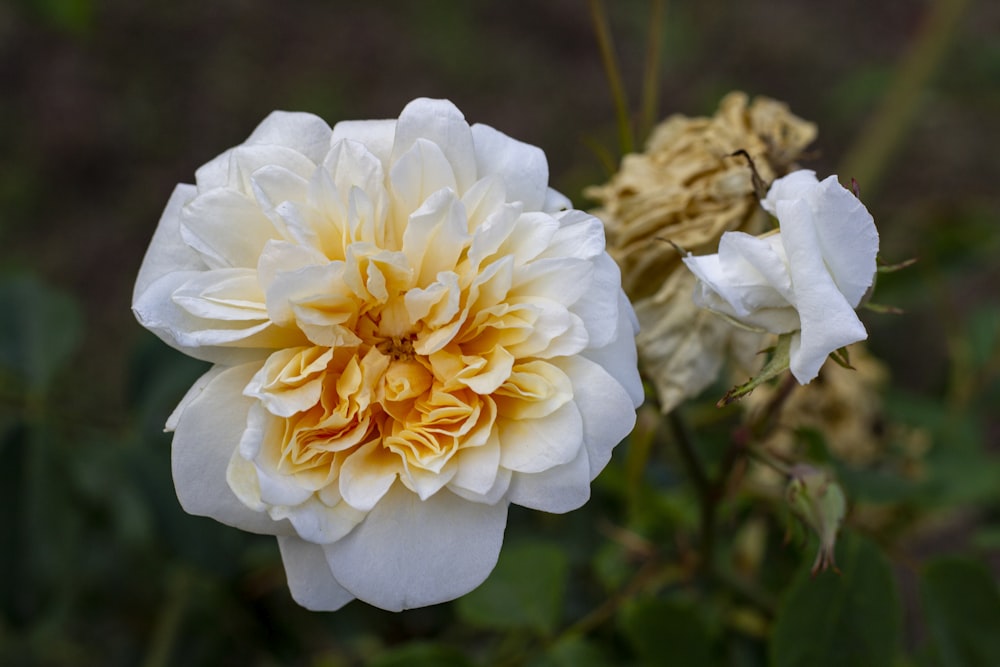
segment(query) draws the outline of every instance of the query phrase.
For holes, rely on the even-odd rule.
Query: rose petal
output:
[[[879,236],[872,217],[863,204],[837,181],[836,176],[830,176],[819,184],[810,201],[815,220],[815,227],[825,263],[837,286],[852,307],[856,307],[871,285],[876,271],[876,260],[879,244]]]
[[[344,538],[325,547],[327,561],[336,580],[361,600],[387,610],[395,611],[434,604],[453,599],[470,591],[483,582],[495,566],[501,545],[507,517],[507,505],[504,501],[493,505],[472,503],[444,490],[423,501],[397,483],[371,511],[366,519]]]
[[[583,420],[583,440],[588,453],[590,469],[590,480],[596,477],[609,462],[613,448],[631,432],[635,424],[635,410],[638,406],[625,388],[609,372],[593,361],[577,356],[554,361],[569,377],[573,385],[575,403]]]
[[[327,563],[323,547],[295,537],[280,536],[278,543],[291,595],[298,604],[307,609],[314,611],[336,611],[356,597],[340,585],[333,576]]]
[[[324,120],[310,113],[298,112],[274,111],[265,118],[255,129],[245,143],[252,144],[277,145],[295,150],[316,164],[321,162],[330,145],[331,129]]]
[[[391,159],[395,163],[417,143],[430,142],[437,146],[450,166],[460,197],[477,179],[476,156],[471,130],[463,115],[450,101],[419,98],[408,103],[400,114],[396,127]]]
[[[638,408],[644,401],[644,393],[641,379],[638,371],[635,335],[639,329],[633,310],[624,293],[620,290],[618,311],[619,323],[614,339],[601,348],[591,348],[582,352],[581,356],[595,362],[600,366],[623,387],[630,398],[634,408]]]
[[[178,419],[172,446],[172,473],[177,496],[184,510],[191,514],[210,517],[225,524],[251,532],[280,535],[292,534],[293,530],[287,522],[276,522],[264,513],[252,511],[237,498],[226,481],[230,459],[238,445],[247,421],[247,415],[253,400],[242,397],[242,391],[260,365],[250,363],[224,370],[210,379],[193,398],[185,397],[186,406]]]
[[[195,186],[179,183],[174,189],[163,212],[142,262],[133,292],[133,307],[152,283],[166,275],[179,271],[191,271],[207,269],[204,259],[192,248],[183,241],[180,232],[180,216],[183,206],[197,195]]]
[[[569,402],[544,418],[518,420],[498,418],[497,425],[502,448],[501,466],[516,472],[540,472],[573,460],[583,446],[582,418],[577,407],[573,402]]]
[[[471,128],[479,177],[496,174],[502,177],[505,185],[508,202],[521,201],[526,210],[540,210],[544,204],[547,192],[548,174],[548,167],[544,152],[539,148],[516,140],[489,126],[477,124]]]
[[[852,307],[839,290],[826,269],[810,206],[800,199],[778,202],[779,216],[782,221],[782,233],[795,289],[796,306],[801,322],[801,343],[798,349],[790,352],[791,372],[801,384],[805,384],[815,377],[827,356],[836,349],[867,338],[867,333]]]
[[[536,473],[514,473],[507,496],[510,502],[521,506],[548,512],[563,513],[576,509],[586,503],[590,496],[591,467],[587,448],[581,447],[574,458],[570,462]]]

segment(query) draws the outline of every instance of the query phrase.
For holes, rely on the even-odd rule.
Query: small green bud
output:
[[[790,479],[786,489],[786,498],[789,508],[797,516],[819,536],[820,547],[812,568],[813,574],[831,567],[838,572],[834,559],[834,549],[839,528],[846,513],[846,501],[843,491],[830,474],[825,471],[806,464],[797,464],[789,471]]]

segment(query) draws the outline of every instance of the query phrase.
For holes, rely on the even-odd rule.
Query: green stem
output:
[[[658,117],[660,56],[663,39],[663,27],[666,1],[662,0],[652,0],[650,6],[649,29],[643,81],[642,99],[639,134],[640,140],[645,141],[648,137]]]
[[[845,155],[839,171],[845,177],[854,177],[867,194],[874,191],[893,153],[902,142],[921,108],[920,97],[955,37],[968,0],[935,0],[911,48],[900,64],[889,88],[879,106]]]
[[[633,151],[633,138],[631,124],[631,115],[614,49],[609,22],[603,0],[590,0],[589,4],[591,17],[603,64],[610,88],[615,109],[619,136],[620,149],[623,155]]]
[[[143,663],[144,667],[164,667],[171,664],[171,654],[177,638],[182,619],[190,598],[192,583],[188,574],[181,570],[176,570],[168,580],[167,598],[159,613],[153,635],[145,659]]]

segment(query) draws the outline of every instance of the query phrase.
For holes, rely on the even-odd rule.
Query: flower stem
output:
[[[615,109],[619,136],[621,155],[632,152],[634,144],[631,123],[631,115],[621,76],[621,71],[616,58],[608,17],[603,0],[590,0],[589,5],[591,17],[603,64],[610,88]]]
[[[144,667],[164,667],[171,664],[171,654],[185,610],[189,601],[192,583],[189,576],[183,570],[177,569],[168,580],[167,599],[159,613],[153,635],[145,659],[143,663]]]
[[[644,71],[639,132],[639,141],[646,141],[658,117],[660,56],[663,39],[663,28],[666,0],[652,0],[650,4],[649,27],[646,56]]]
[[[902,141],[921,108],[920,96],[955,37],[961,20],[969,0],[934,0],[918,34],[909,51],[900,64],[888,90],[874,113],[843,159],[839,173],[855,178],[869,193],[875,188],[893,153]]]

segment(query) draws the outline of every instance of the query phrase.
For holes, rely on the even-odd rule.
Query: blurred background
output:
[[[584,510],[558,517],[514,511],[505,550],[513,553],[496,580],[515,588],[532,562],[540,569],[528,620],[498,621],[505,603],[488,590],[472,601],[391,615],[356,602],[337,614],[309,614],[289,601],[275,542],[183,514],[173,495],[164,420],[203,366],[166,347],[136,324],[129,311],[132,285],[148,241],[175,182],[192,182],[195,168],[246,137],[271,109],[308,110],[328,120],[395,117],[414,96],[449,97],[472,122],[484,122],[547,151],[552,184],[584,208],[583,187],[607,181],[622,151],[589,3],[584,0],[322,2],[11,0],[0,5],[0,531],[0,664],[73,665],[617,664],[650,661],[638,621],[607,615],[566,639],[564,631],[609,600],[632,563],[609,555],[624,504],[618,455]],[[1000,3],[983,0],[768,0],[670,0],[656,25],[663,29],[656,84],[659,119],[673,113],[710,116],[723,94],[733,89],[775,97],[820,128],[808,168],[860,180],[862,197],[878,223],[887,262],[919,257],[918,265],[882,281],[877,300],[906,310],[904,316],[867,315],[871,350],[890,367],[889,406],[932,435],[933,447],[963,452],[944,461],[947,512],[900,537],[905,560],[959,549],[986,564],[1000,565],[1000,533],[989,527],[1000,506],[1000,479],[992,456],[1000,445],[1000,158]],[[615,0],[606,9],[625,90],[637,117],[651,23],[648,0]],[[669,521],[689,522],[683,488],[664,453],[661,483],[678,487]],[[927,638],[925,623],[906,610],[901,644],[918,652]],[[744,665],[764,664],[766,634],[745,630]],[[778,561],[812,560],[808,549],[790,546]],[[915,605],[905,571],[898,574],[905,610]],[[715,618],[708,634],[730,631]]]

